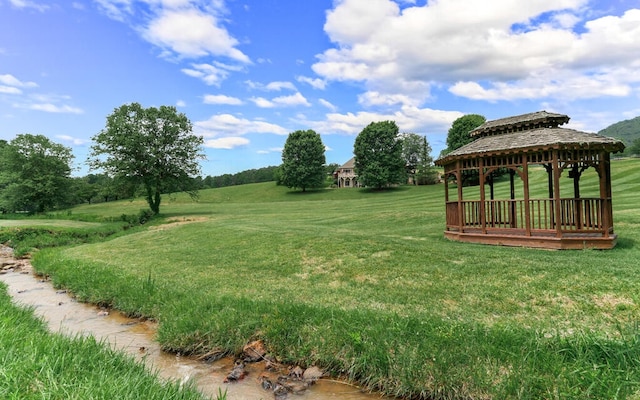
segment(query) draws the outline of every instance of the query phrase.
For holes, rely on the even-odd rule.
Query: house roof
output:
[[[438,165],[445,165],[462,158],[473,158],[479,156],[495,156],[507,154],[532,152],[553,149],[600,149],[610,152],[618,152],[624,149],[624,144],[619,140],[594,133],[590,133],[564,128],[554,127],[556,128],[541,128],[481,137],[453,151],[435,162]]]
[[[338,169],[346,169],[344,168],[353,169],[355,166],[355,157],[353,157],[349,160]]]
[[[541,111],[514,116],[499,119],[486,122],[477,128],[469,132],[470,137],[475,137],[499,134],[504,133],[545,127],[550,128],[557,127],[568,122],[570,118],[566,115],[562,114],[550,113],[545,110]]]

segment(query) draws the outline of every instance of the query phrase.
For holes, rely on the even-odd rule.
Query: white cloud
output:
[[[261,108],[271,108],[276,107],[274,103],[262,97],[251,97],[249,100],[253,102],[257,106]]]
[[[78,138],[66,135],[58,135],[55,137],[66,143],[69,143],[75,146],[83,146],[90,142],[91,141],[85,140],[87,139]]]
[[[36,83],[32,82],[23,82],[18,79],[12,75],[10,74],[3,74],[5,75],[0,75],[0,83],[8,86],[19,87],[29,88],[30,87],[35,87],[39,86]]]
[[[14,7],[19,8],[29,8],[34,9],[40,12],[44,12],[50,8],[48,5],[37,3],[39,2],[24,0],[9,0],[9,1]]]
[[[64,113],[77,114],[81,114],[85,111],[79,108],[66,105],[57,105],[50,103],[34,103],[25,107],[34,110],[52,113]]]
[[[270,100],[262,97],[253,97],[249,99],[257,106],[261,108],[287,107],[304,106],[312,106],[301,93],[297,92],[295,94],[286,96],[282,96],[276,97]]]
[[[491,101],[518,98],[542,98],[583,85],[578,95],[588,97],[625,95],[638,88],[636,78],[640,63],[640,9],[629,10],[621,16],[608,16],[595,19],[586,7],[588,0],[540,0],[524,4],[519,0],[502,0],[490,2],[479,0],[441,0],[402,8],[393,0],[343,0],[334,3],[334,8],[327,13],[325,31],[336,46],[321,53],[312,68],[324,80],[363,82],[368,92],[359,97],[362,105],[419,104],[430,96],[429,87],[436,82],[452,86],[451,91],[460,95],[471,93],[474,99]],[[612,68],[626,66],[628,74],[620,74]],[[412,86],[423,89],[411,91],[405,89]],[[472,82],[484,82],[479,89]],[[579,25],[583,31],[573,31]]]
[[[133,13],[133,0],[95,0],[99,7],[101,11],[105,13],[108,17],[117,21],[124,22],[128,16]]]
[[[216,104],[237,105],[242,105],[243,101],[237,98],[224,95],[209,95],[211,94],[203,96],[203,102],[206,104]]]
[[[194,130],[205,137],[215,137],[240,136],[252,133],[266,133],[280,135],[287,135],[289,131],[278,125],[258,120],[252,120],[236,117],[230,114],[215,115],[204,121],[199,121],[194,123]]]
[[[274,91],[279,91],[283,89],[287,89],[295,91],[296,87],[291,82],[279,81],[273,81],[275,82],[271,82],[265,86],[266,91],[267,90]]]
[[[284,81],[274,81],[267,84],[266,85],[255,81],[247,80],[245,83],[249,89],[253,90],[272,91],[281,91],[282,89],[297,90],[294,84],[290,82]]]
[[[318,100],[319,103],[333,112],[337,111],[338,107],[326,100],[321,98],[321,99]]]
[[[239,41],[232,36],[223,25],[224,19],[221,15],[227,12],[223,0],[206,1],[202,0],[96,0],[100,10],[110,18],[130,25],[135,31],[139,32],[142,38],[160,48],[163,56],[174,58],[226,57],[241,64],[251,64],[249,57],[237,48]]]
[[[192,68],[183,68],[181,71],[189,76],[200,79],[206,84],[212,86],[219,86],[221,82],[227,78],[230,70],[221,64],[212,65],[210,64],[191,64]]]
[[[300,106],[298,105],[307,106],[312,106],[301,93],[297,92],[295,94],[287,96],[283,96],[277,97],[272,99],[272,102],[277,105],[284,106]]]
[[[362,129],[372,122],[391,120],[395,121],[401,131],[408,132],[425,133],[446,131],[450,127],[454,120],[464,115],[463,113],[456,111],[450,111],[436,110],[428,108],[419,108],[411,106],[403,106],[399,110],[389,113],[379,113],[363,111],[355,113],[350,112],[345,114],[335,113],[328,113],[324,121],[302,121],[316,131],[325,134],[343,134],[356,135],[360,133]]]
[[[22,94],[22,90],[19,89],[15,87],[6,86],[0,85],[0,93],[9,94]]]
[[[295,78],[297,81],[302,82],[308,84],[314,88],[317,89],[324,90],[326,86],[326,81],[322,79],[318,78],[312,78],[304,76],[299,76]]]
[[[250,58],[236,48],[239,42],[227,32],[215,15],[193,7],[181,8],[172,8],[168,7],[161,10],[157,16],[149,22],[148,26],[143,31],[143,37],[150,42],[181,57],[187,57],[196,58],[206,56],[224,56],[242,63],[250,63]]]
[[[416,101],[410,97],[406,95],[402,94],[387,94],[381,93],[377,91],[368,91],[358,96],[358,102],[365,106],[372,106],[404,104],[409,105],[418,105]]]
[[[626,69],[620,69],[616,71],[612,69],[602,70],[599,74],[579,74],[568,71],[547,71],[543,74],[533,74],[529,78],[514,82],[491,82],[484,86],[477,82],[468,81],[464,82],[458,82],[449,88],[450,92],[458,96],[476,100],[496,101],[501,100],[516,100],[542,98],[550,98],[567,100],[586,99],[604,96],[617,97],[622,97],[630,95],[633,89],[630,83],[634,82],[640,82],[640,76],[632,78],[627,75],[635,75],[633,71]],[[629,83],[622,83],[628,79]]]
[[[266,150],[259,150],[255,153],[260,154],[264,154],[277,153],[281,153],[283,150],[283,148],[270,148]]]
[[[71,98],[66,95],[46,94],[38,93],[33,93],[20,99],[13,103],[13,107],[53,113],[81,114],[85,112],[80,108],[62,104]],[[0,75],[0,94],[20,95],[23,94],[23,88],[30,88],[39,87],[35,82],[24,82],[10,74]]]
[[[250,142],[249,140],[243,137],[226,137],[222,138],[205,140],[204,147],[210,148],[221,149],[232,149],[234,148],[248,145]]]
[[[179,108],[185,107],[187,106],[186,102],[183,100],[178,100],[176,103],[176,107],[181,107]]]

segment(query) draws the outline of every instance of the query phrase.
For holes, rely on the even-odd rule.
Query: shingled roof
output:
[[[484,136],[503,133],[526,130],[545,127],[550,128],[557,127],[568,122],[570,118],[566,115],[546,112],[545,110],[536,112],[489,121],[469,132],[471,137]]]
[[[488,122],[471,132],[476,132],[477,139],[453,151],[436,161],[436,165],[445,165],[462,158],[470,158],[482,156],[495,156],[507,154],[523,153],[556,149],[562,150],[571,149],[581,149],[602,150],[612,153],[624,150],[624,144],[619,140],[593,133],[558,127],[559,123],[565,123],[570,119],[566,115],[549,113],[542,111]]]

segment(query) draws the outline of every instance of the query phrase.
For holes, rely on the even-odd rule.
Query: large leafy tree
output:
[[[73,157],[71,149],[51,141],[44,135],[21,134],[8,143],[4,142],[0,147],[0,208],[5,211],[45,212],[65,206],[69,204],[72,182],[70,175]]]
[[[299,130],[294,132],[290,133],[286,141],[282,155],[282,162],[280,180],[282,184],[290,188],[300,188],[304,192],[308,188],[321,187],[325,179],[325,147],[319,134],[312,130]]]
[[[399,137],[399,129],[394,121],[384,121],[380,122],[373,122],[363,129],[356,138],[354,146],[355,164],[355,171],[358,175],[358,179],[363,185],[380,189],[390,185],[405,182],[406,178],[405,161],[402,154],[402,141]]]
[[[486,122],[486,118],[484,116],[476,114],[467,114],[455,120],[448,132],[447,141],[447,147],[444,151],[445,154],[457,149],[473,141],[473,139],[469,134],[469,132]]]
[[[175,107],[165,106],[144,108],[138,102],[120,106],[107,117],[106,127],[94,137],[88,162],[91,169],[102,169],[112,178],[142,186],[150,208],[155,214],[159,213],[162,193],[177,191],[185,191],[195,197],[198,193],[190,188],[191,178],[200,174],[199,160],[206,158],[202,152],[203,138],[192,133],[192,124],[183,113],[178,113]]]

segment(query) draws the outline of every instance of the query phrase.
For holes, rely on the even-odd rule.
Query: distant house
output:
[[[335,179],[339,188],[350,187],[361,187],[360,183],[358,182],[358,178],[354,171],[355,163],[355,158],[352,158],[344,164],[335,171],[334,176]]]

